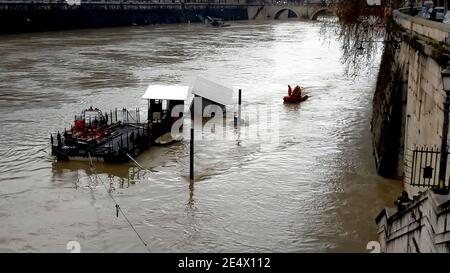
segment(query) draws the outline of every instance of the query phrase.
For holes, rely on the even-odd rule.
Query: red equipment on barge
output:
[[[91,142],[100,143],[103,138],[109,136],[112,132],[109,130],[107,130],[109,118],[107,114],[104,116],[100,110],[91,106],[89,109],[83,110],[81,115],[79,118],[75,118],[74,124],[71,128],[71,130],[65,133],[65,137],[74,137],[81,141],[87,142]]]
[[[125,162],[129,161],[128,155],[136,156],[151,144],[152,138],[151,131],[147,123],[139,123],[139,110],[136,110],[133,118],[133,122],[129,123],[129,117],[134,115],[125,109],[122,109],[122,118],[118,117],[118,111],[110,112],[110,115],[104,114],[97,108],[91,107],[82,111],[81,115],[75,117],[74,123],[69,130],[65,130],[62,136],[59,132],[56,135],[56,144],[53,135],[51,135],[52,155],[61,160],[67,160],[72,157],[90,157],[101,158],[108,162]]]

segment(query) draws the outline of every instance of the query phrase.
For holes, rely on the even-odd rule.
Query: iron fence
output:
[[[412,186],[433,188],[439,186],[439,178],[440,164],[441,152],[439,148],[435,147],[431,148],[427,147],[420,148],[413,149],[410,164],[410,172],[407,178]],[[447,167],[447,172],[446,176],[445,187],[449,187],[449,179],[448,181],[449,173],[449,167]],[[449,152],[447,149],[447,155]]]

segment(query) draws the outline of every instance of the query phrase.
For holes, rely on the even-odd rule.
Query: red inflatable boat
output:
[[[301,97],[292,96],[288,96],[284,97],[284,102],[287,103],[300,103],[306,101],[309,97],[310,96],[306,95]]]

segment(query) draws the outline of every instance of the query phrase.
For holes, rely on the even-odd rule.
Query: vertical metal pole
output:
[[[62,147],[62,142],[60,133],[58,130],[57,137],[57,147],[60,148]]]
[[[150,100],[146,100],[148,101],[148,105],[147,114],[148,112],[147,116],[148,122],[151,122],[150,109]]]
[[[433,182],[433,186],[436,186],[437,172],[437,168],[439,157],[439,151],[438,147],[434,147],[435,154],[434,155],[435,159],[434,157],[434,163],[433,165],[434,169]]]
[[[429,147],[426,147],[425,158],[425,166],[429,166],[428,163],[428,159]],[[430,178],[428,181],[428,186],[430,186]],[[426,182],[425,180],[426,180],[424,177],[424,185]]]
[[[414,150],[413,153],[412,166],[411,185],[415,185],[416,184],[415,180],[417,167],[416,169],[416,166],[417,164],[416,159],[417,155],[417,151]]]
[[[191,112],[191,120],[190,139],[190,180],[193,181],[194,179],[194,133],[195,117],[195,95],[192,102],[192,109],[190,110],[194,111],[194,113]]]
[[[238,104],[241,105],[242,103],[242,89],[239,89]]]
[[[238,98],[238,128],[240,128],[241,122],[241,110],[242,106],[241,108],[242,102],[242,89],[239,89]]]
[[[241,128],[241,124],[242,116],[241,118],[242,112],[242,89],[239,89],[238,98],[238,111],[237,122],[235,119],[235,126],[237,126],[238,130]]]
[[[194,127],[192,124],[191,128],[191,132],[190,147],[190,180],[194,180]]]
[[[420,155],[419,172],[419,178],[418,185],[423,185],[421,184],[423,176],[422,172],[423,160],[424,149],[425,149],[423,145],[422,148],[420,150]]]
[[[439,180],[438,192],[443,193],[447,192],[446,191],[446,187],[445,183],[446,179],[447,163],[448,158],[447,149],[448,133],[449,123],[449,119],[450,97],[450,92],[446,92],[446,100],[444,103],[444,121],[442,134],[441,153],[440,163]]]

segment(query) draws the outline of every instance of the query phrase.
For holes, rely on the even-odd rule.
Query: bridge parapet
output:
[[[428,20],[418,17],[413,17],[409,15],[403,13],[402,10],[395,10],[394,13],[394,20],[404,29],[414,33],[441,43],[445,43],[446,45],[450,45],[450,25],[445,24]]]
[[[301,1],[297,2],[290,2],[286,4],[278,3],[264,3],[254,12],[253,16],[248,17],[255,20],[260,19],[278,19],[283,12],[287,11],[291,11],[296,15],[298,19],[304,19],[315,20],[319,14],[327,12],[329,13],[334,11],[333,6],[327,5],[322,3],[322,1]]]

